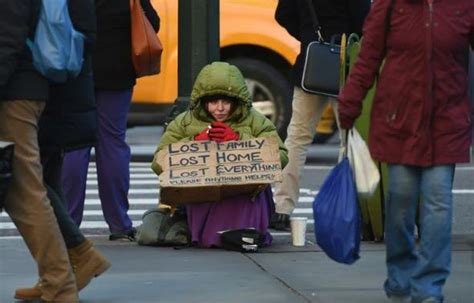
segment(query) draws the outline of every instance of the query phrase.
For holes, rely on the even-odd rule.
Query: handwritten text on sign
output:
[[[171,144],[159,153],[158,160],[164,172],[160,175],[160,187],[192,187],[196,186],[265,183],[281,182],[281,168],[278,144],[274,138],[260,138],[245,141],[233,141],[218,143],[210,141],[194,141]]]

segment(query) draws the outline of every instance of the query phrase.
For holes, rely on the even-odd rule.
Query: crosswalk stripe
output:
[[[132,205],[142,204],[147,205],[154,205],[158,203],[158,196],[155,198],[129,198],[129,204]],[[85,203],[85,205],[100,205],[100,199],[90,198],[86,198]],[[307,203],[311,202],[312,203],[314,199],[313,197],[300,197],[299,199],[299,203]]]
[[[83,229],[108,229],[106,222],[102,221],[83,221],[81,224],[80,228]],[[16,226],[11,222],[0,222],[0,229],[6,230],[9,229],[16,229]],[[133,220],[133,226],[137,226],[141,225],[142,221],[140,220]],[[312,219],[308,219],[308,224],[310,225],[314,224],[314,220]]]
[[[156,175],[151,168],[152,167],[130,167],[130,172],[133,173],[137,173],[139,172],[144,173],[148,173],[151,175],[157,176]],[[88,176],[96,176],[97,170],[96,168],[89,168],[88,171]]]
[[[129,195],[134,194],[154,194],[158,195],[160,191],[158,187],[154,188],[130,188],[129,191]],[[308,194],[312,196],[310,197],[301,197],[299,198],[299,202],[311,202],[315,199],[314,198],[319,191],[315,190],[301,189],[299,194]],[[469,195],[474,194],[474,189],[453,189],[452,192],[454,194]],[[86,195],[97,195],[98,193],[98,189],[86,189]],[[155,184],[158,186],[158,183]]]
[[[138,179],[150,179],[155,180],[156,183],[159,179],[157,175],[156,174],[148,173],[132,173],[130,174],[130,178],[131,180]],[[93,174],[88,174],[87,180],[96,181],[97,181],[97,175]]]
[[[97,229],[108,228],[107,224],[103,221],[83,221],[81,224],[80,228],[83,229]],[[14,229],[16,228],[14,224],[9,222],[0,222],[0,229]],[[140,221],[136,220],[137,221],[132,221],[134,226],[138,226],[142,223],[140,219]]]
[[[129,198],[130,200],[130,195],[137,194],[150,194],[156,195],[158,196],[160,191],[159,190],[158,188],[133,188],[129,189]],[[86,196],[89,195],[98,195],[98,189],[86,189]]]
[[[153,180],[132,180],[134,179],[130,180],[130,185],[158,185],[158,181],[157,179]],[[94,185],[98,185],[97,180],[87,180],[85,184],[89,186]]]
[[[129,204],[132,205],[157,205],[158,201],[158,199],[156,198],[134,198],[129,200]],[[85,205],[100,205],[100,199],[86,199],[85,201]]]
[[[132,219],[134,226],[138,226],[142,223],[140,218],[147,210],[156,206],[159,200],[160,189],[159,188],[159,179],[151,169],[149,163],[132,163],[130,167],[130,177],[129,202],[131,208],[128,212]],[[97,171],[95,164],[91,163],[88,173],[84,217],[81,229],[101,229],[108,230],[107,223],[103,220],[99,220],[102,215],[102,211],[100,208],[100,200],[98,196]],[[307,217],[309,226],[315,223],[312,217],[312,205],[314,198],[318,193],[318,190],[301,188],[298,203],[299,207],[294,210],[293,214],[297,216]],[[0,213],[0,219],[5,222],[0,222],[0,230],[16,230],[15,226],[9,219],[7,213]],[[460,195],[474,195],[474,189],[453,189],[453,194]],[[334,166],[305,166],[307,170],[329,170]],[[273,236],[286,235],[290,234],[286,232],[272,232]],[[459,166],[457,169],[473,169],[470,167],[464,168]]]

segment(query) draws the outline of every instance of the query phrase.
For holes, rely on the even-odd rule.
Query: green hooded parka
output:
[[[288,160],[287,150],[277,132],[276,128],[272,122],[252,107],[252,100],[243,76],[237,67],[224,62],[215,62],[204,67],[197,77],[192,91],[189,110],[178,115],[169,125],[163,135],[158,145],[152,165],[152,169],[159,175],[162,171],[161,167],[156,161],[157,154],[161,149],[170,144],[178,142],[192,141],[196,135],[209,126],[214,119],[205,109],[201,101],[203,97],[219,95],[227,96],[238,101],[237,107],[225,123],[234,129],[240,136],[240,140],[245,140],[262,137],[274,137],[278,139],[279,145],[281,164],[282,168],[287,164]]]

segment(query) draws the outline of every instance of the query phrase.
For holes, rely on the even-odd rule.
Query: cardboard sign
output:
[[[281,182],[281,167],[278,141],[274,138],[260,138],[244,141],[233,141],[217,143],[212,141],[194,141],[175,143],[160,151],[157,158],[158,164],[163,168],[163,172],[160,176],[160,202],[170,205],[218,201],[228,197],[246,194],[250,195],[270,184],[276,182]]]

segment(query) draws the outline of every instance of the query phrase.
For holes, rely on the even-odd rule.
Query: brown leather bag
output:
[[[141,5],[140,0],[130,0],[131,22],[131,39],[132,61],[137,77],[152,75],[160,73],[161,57],[163,49],[162,44],[145,14]]]

